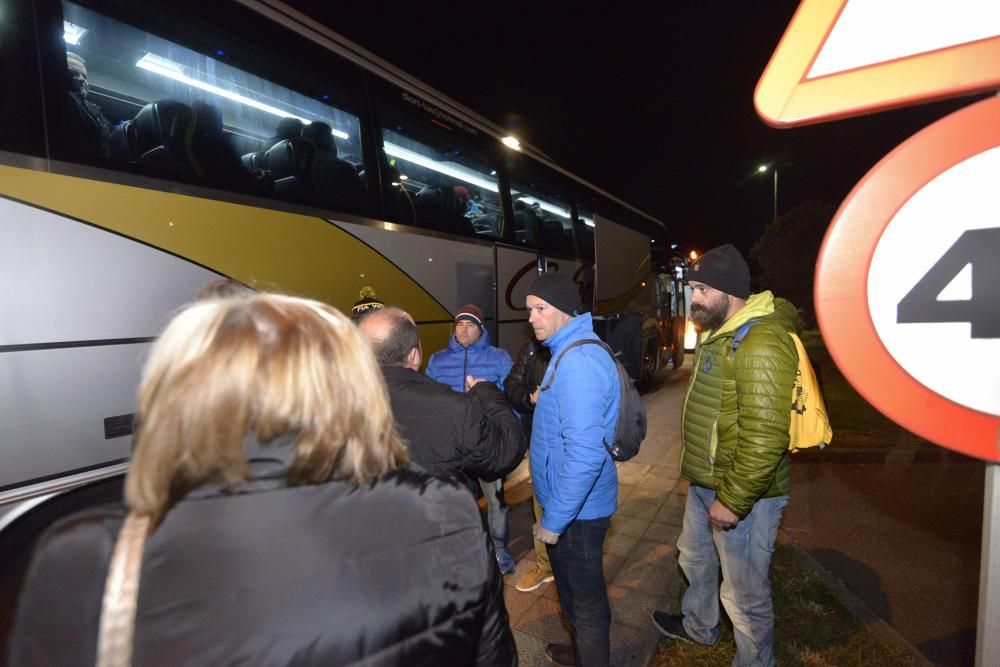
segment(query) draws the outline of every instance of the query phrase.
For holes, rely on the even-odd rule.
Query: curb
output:
[[[912,656],[914,667],[934,667],[934,663],[930,661],[901,635],[875,613],[861,600],[846,588],[844,584],[821,565],[810,555],[799,546],[783,541],[782,545],[789,548],[795,552],[803,566],[815,572],[850,613],[887,643]]]

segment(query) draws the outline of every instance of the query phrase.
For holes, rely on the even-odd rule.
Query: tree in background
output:
[[[801,204],[775,219],[766,226],[762,235],[750,248],[750,256],[760,268],[759,281],[761,288],[772,290],[775,294],[786,298],[803,311],[804,319],[809,323],[815,323],[815,311],[813,301],[813,290],[815,267],[821,242],[835,211],[834,205],[823,202],[810,201]]]

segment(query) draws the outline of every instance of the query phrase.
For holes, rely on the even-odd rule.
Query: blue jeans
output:
[[[718,640],[719,604],[720,599],[733,624],[736,649],[733,665],[743,667],[770,667],[774,665],[773,646],[774,618],[769,577],[769,566],[782,513],[789,500],[788,495],[758,500],[749,514],[730,530],[714,530],[709,521],[710,508],[715,499],[715,491],[692,485],[689,490],[682,531],[678,542],[679,564],[690,584],[681,603],[685,630],[696,641],[712,645]],[[719,585],[719,571],[721,565],[722,575],[721,591]]]
[[[514,559],[507,548],[509,530],[508,517],[508,507],[505,501],[502,486],[502,479],[491,482],[478,480],[488,505],[488,525],[500,569],[505,572],[513,571],[516,566]]]
[[[610,517],[591,520],[576,520],[570,523],[555,545],[547,545],[548,553],[557,588],[561,608],[571,628],[572,640],[577,665],[584,667],[607,667],[610,659],[610,632],[611,614],[603,568],[603,547],[607,531],[610,526]]]

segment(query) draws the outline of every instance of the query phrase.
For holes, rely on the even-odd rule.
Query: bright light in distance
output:
[[[519,140],[512,136],[506,136],[501,139],[502,143],[512,149],[517,150],[521,150],[521,146]]]
[[[450,162],[441,162],[389,142],[384,142],[384,149],[386,154],[451,177],[493,192],[498,192],[498,187],[495,181],[488,180],[480,173],[456,163]]]
[[[401,182],[402,181],[408,180],[408,176],[404,174],[400,174],[399,178]]]
[[[693,349],[696,347],[698,335],[692,321],[688,320],[685,331],[684,344],[685,349]]]
[[[678,244],[675,243],[670,245],[671,249],[677,249],[678,245]]]
[[[757,170],[759,173],[763,173],[767,171],[768,169],[767,165],[762,165],[758,166]]]
[[[72,45],[78,45],[81,39],[88,33],[88,29],[78,25],[65,21],[64,22],[64,33],[63,38],[66,43]]]
[[[585,225],[592,228],[596,226],[593,220],[589,218],[581,218],[581,219]]]
[[[175,62],[148,52],[137,63],[135,67],[154,73],[190,86],[282,118],[295,118],[308,125],[311,121],[281,109],[234,92],[189,76],[184,71],[184,67]],[[345,140],[349,139],[349,135],[341,130],[332,129],[332,135]]]
[[[698,255],[696,251],[692,250],[689,255],[690,259],[693,260],[697,259]]]

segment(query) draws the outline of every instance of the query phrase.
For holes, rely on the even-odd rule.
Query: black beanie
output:
[[[360,299],[353,304],[351,316],[353,320],[358,320],[365,314],[370,311],[384,308],[385,304],[377,298],[373,288],[366,286],[360,292]]]
[[[579,291],[577,285],[569,276],[556,272],[550,272],[539,275],[531,284],[525,294],[538,297],[564,313],[574,316],[579,313],[580,305]]]
[[[707,251],[692,264],[687,273],[687,281],[700,282],[725,293],[741,299],[746,299],[750,294],[750,273],[748,264],[738,250],[732,244],[726,244]]]

